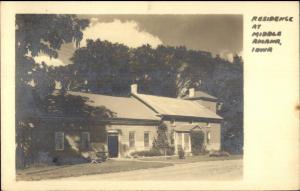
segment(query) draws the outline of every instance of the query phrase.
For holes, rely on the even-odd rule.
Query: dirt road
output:
[[[206,161],[184,164],[176,164],[173,166],[166,167],[155,169],[147,169],[131,171],[106,174],[92,175],[77,177],[63,178],[63,180],[115,180],[119,181],[122,180],[126,181],[139,180],[143,181],[160,180],[167,180],[172,181],[176,180],[180,181],[197,180],[238,180],[242,179],[242,168],[243,170],[242,160],[225,160],[223,161]]]

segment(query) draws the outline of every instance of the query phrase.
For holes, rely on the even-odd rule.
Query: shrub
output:
[[[169,147],[161,148],[152,148],[159,151],[162,155],[171,156],[175,154],[175,147],[173,146],[167,146]]]
[[[213,151],[208,155],[211,157],[229,157],[230,155],[228,152],[224,151]]]
[[[146,151],[136,151],[131,153],[130,152],[130,156],[134,158],[137,158],[139,156],[144,156],[144,152]]]
[[[167,148],[166,155],[170,156],[175,154],[175,147],[173,146],[171,146]]]
[[[169,156],[175,154],[175,150],[174,146],[170,146],[169,141],[168,143],[167,129],[167,125],[165,123],[161,123],[158,127],[157,134],[157,138],[153,140],[152,147],[155,151],[156,152],[160,152],[160,155],[165,155],[165,154]],[[157,154],[156,156],[158,156]]]
[[[191,141],[192,151],[193,155],[198,155],[202,153],[203,154],[205,150],[204,143],[203,145],[204,141],[204,135],[203,131],[191,131]]]
[[[136,151],[131,153],[132,156],[143,156],[147,157],[154,156],[160,156],[162,155],[159,150],[155,149],[150,149],[152,150],[140,151]]]
[[[178,153],[179,159],[184,159],[185,157],[185,153],[181,145],[179,146],[178,147]]]
[[[151,149],[150,151],[146,152],[146,156],[161,156],[162,155],[160,151],[155,149]]]
[[[153,140],[152,146],[154,147],[152,148],[159,149],[163,149],[169,147],[168,139],[167,134],[167,125],[165,123],[161,123],[158,127],[157,132],[157,138]]]

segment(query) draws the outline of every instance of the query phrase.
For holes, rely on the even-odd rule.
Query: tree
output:
[[[58,54],[57,52],[63,43],[74,42],[78,47],[83,35],[81,30],[88,26],[88,20],[83,19],[79,19],[74,15],[62,15],[46,14],[42,15],[24,14],[18,14],[16,17],[16,40],[15,44],[16,58],[16,127],[17,155],[21,155],[23,159],[30,158],[30,147],[33,145],[31,135],[31,131],[37,122],[34,117],[39,116],[44,99],[53,92],[55,86],[54,83],[55,79],[53,75],[55,72],[53,67],[49,67],[44,62],[42,65],[35,63],[33,57],[37,56],[41,54],[47,55],[51,58],[57,58]],[[25,163],[24,159],[21,163]]]
[[[157,95],[161,95],[173,97],[177,97],[178,82],[181,67],[184,62],[186,49],[183,47],[170,47],[160,46],[154,50],[150,45],[144,45],[135,49],[131,49],[124,45],[118,44],[117,43],[113,44],[107,41],[97,40],[87,40],[87,47],[82,47],[75,52],[72,61],[75,63],[70,67],[72,76],[72,82],[70,88],[74,90],[82,90],[90,92],[114,95],[125,95],[129,93],[129,88],[131,83],[139,83],[142,92]]]
[[[158,127],[157,132],[156,146],[160,148],[164,148],[169,146],[169,144],[167,134],[167,126],[166,124],[162,122]]]
[[[51,58],[57,58],[58,56],[57,49],[58,51],[63,43],[75,42],[78,46],[83,35],[81,30],[88,26],[88,20],[83,20],[79,19],[74,15],[56,15],[48,14],[43,15],[19,14],[16,17],[16,99],[17,117],[27,113],[21,111],[35,106],[33,99],[42,99],[46,96],[52,93],[55,87],[55,79],[53,75],[54,71],[53,67],[49,67],[44,62],[42,65],[35,63],[33,57],[37,56],[41,53],[47,55]],[[31,107],[21,107],[30,102]],[[27,96],[22,96],[25,91]],[[35,94],[33,96],[31,92]]]
[[[119,44],[113,44],[106,41],[100,41],[99,39],[95,41],[91,40],[87,40],[87,46],[79,49],[75,51],[74,56],[70,59],[73,61],[73,65],[71,66],[72,74],[72,78],[73,80],[69,87],[74,90],[82,90],[90,92],[114,95],[116,94],[121,95],[128,94],[129,89],[131,81],[129,62],[129,47]]]
[[[104,107],[94,107],[87,104],[85,103],[89,101],[89,99],[81,96],[77,96],[69,94],[61,94],[57,93],[59,94],[52,94],[47,96],[43,101],[41,105],[42,107],[40,110],[42,114],[48,116],[46,117],[52,116],[57,117],[57,116],[66,118],[70,117],[75,118],[82,118],[89,119],[93,120],[93,117],[97,117],[97,119],[106,119],[111,117],[114,116],[114,113],[108,109]]]
[[[154,150],[158,150],[160,153],[164,153],[164,155],[173,155],[174,153],[174,148],[171,147],[169,141],[167,134],[167,126],[166,124],[162,122],[158,127],[157,132],[157,136],[155,140],[154,138],[153,144],[153,148]]]
[[[158,87],[160,91],[155,94],[171,97],[178,97],[178,96],[180,89],[179,84],[178,86],[178,81],[181,77],[180,75],[183,68],[186,62],[187,51],[185,47],[181,46],[182,47],[172,47],[168,46],[166,47],[161,45],[157,47],[156,51],[156,55],[157,65],[154,70],[156,75],[157,74],[161,74],[156,76],[156,83],[154,87]]]

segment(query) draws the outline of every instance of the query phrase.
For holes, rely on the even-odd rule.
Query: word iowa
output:
[[[253,47],[252,50],[252,52],[259,53],[272,52],[273,50],[273,48],[272,47],[262,48],[257,48]]]

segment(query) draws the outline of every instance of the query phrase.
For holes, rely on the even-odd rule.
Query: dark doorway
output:
[[[118,157],[118,135],[108,135],[108,150],[109,156],[110,158],[114,158]]]

